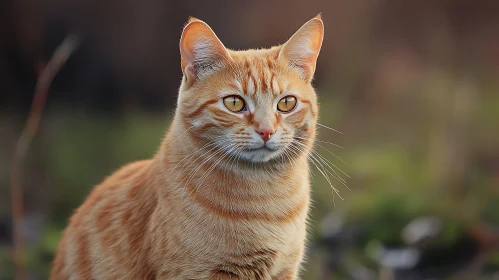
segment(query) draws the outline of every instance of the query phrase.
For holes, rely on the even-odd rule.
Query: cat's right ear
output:
[[[187,81],[192,82],[203,77],[204,76],[223,67],[232,60],[232,59],[228,51],[210,27],[204,22],[194,18],[190,18],[188,23],[183,30],[180,42],[181,62],[182,70]]]

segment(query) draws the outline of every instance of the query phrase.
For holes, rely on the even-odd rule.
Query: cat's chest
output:
[[[191,256],[195,259],[198,259],[194,262],[205,263],[214,270],[217,270],[235,273],[248,276],[241,279],[253,279],[250,275],[271,275],[273,272],[281,270],[289,261],[287,256],[291,255],[304,246],[306,235],[305,221],[303,221],[281,224],[274,224],[266,222],[255,222],[251,223],[247,221],[230,222],[230,224],[219,222],[211,222],[209,226],[205,225],[203,232],[200,231],[194,235],[187,236],[185,241],[190,247]],[[200,256],[201,251],[210,253]],[[267,279],[265,278],[254,278],[257,279]]]
[[[267,205],[260,203],[252,206],[244,205],[235,201],[230,205],[206,205],[192,204],[186,211],[188,217],[185,221],[189,228],[195,228],[195,230],[185,237],[186,242],[195,243],[197,247],[229,254],[241,252],[251,252],[256,248],[269,249],[277,251],[285,251],[289,244],[299,240],[303,240],[305,235],[306,221],[308,215],[309,199],[307,194],[294,199],[290,199],[277,206],[275,202]]]
[[[277,248],[284,246],[297,239],[301,239],[306,226],[306,220],[308,215],[310,199],[308,181],[304,178],[297,178],[291,182],[279,186],[279,190],[269,191],[270,186],[251,186],[253,187],[228,185],[227,186],[199,188],[193,190],[187,194],[181,211],[185,218],[183,222],[189,228],[196,228],[191,239],[197,240],[200,246],[223,248],[244,251],[248,248]]]

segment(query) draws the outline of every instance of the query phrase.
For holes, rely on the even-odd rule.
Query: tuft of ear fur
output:
[[[190,16],[188,20],[187,24],[197,21],[202,22],[202,21],[195,17]]]
[[[232,59],[228,51],[210,27],[204,22],[194,17],[190,17],[187,24],[184,28],[180,41],[181,63],[182,69],[186,78],[189,80],[193,81],[202,77],[225,66]]]
[[[293,68],[300,72],[300,74],[305,81],[310,82],[312,79],[315,71],[317,59],[322,45],[324,33],[324,26],[321,18],[321,14],[318,15],[304,24],[282,47],[279,54],[279,59],[284,60]]]

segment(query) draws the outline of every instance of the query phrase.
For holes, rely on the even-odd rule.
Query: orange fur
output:
[[[207,25],[198,19],[191,18],[185,28],[180,44],[184,76],[179,93],[178,107],[172,124],[157,154],[150,160],[136,162],[123,167],[98,185],[71,218],[60,242],[50,279],[297,279],[305,251],[306,223],[310,201],[310,193],[307,156],[313,143],[318,109],[316,95],[310,83],[323,36],[322,22],[319,16],[307,22],[285,45],[259,50],[233,51],[226,49]],[[245,101],[247,110],[234,113],[223,106],[222,98],[235,94]],[[276,111],[276,102],[290,94],[298,99],[296,108],[289,112]],[[261,140],[258,131],[264,129],[273,133],[267,140]]]

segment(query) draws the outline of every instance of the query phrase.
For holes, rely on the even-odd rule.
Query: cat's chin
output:
[[[247,161],[255,163],[263,163],[271,161],[271,160],[276,158],[280,155],[281,151],[268,148],[269,147],[261,147],[261,148],[246,150],[242,152],[241,153],[240,158]]]

